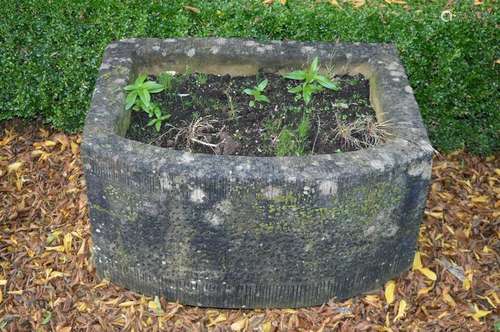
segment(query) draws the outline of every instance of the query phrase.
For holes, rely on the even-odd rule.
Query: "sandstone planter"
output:
[[[412,261],[430,179],[432,150],[413,93],[394,47],[390,45],[281,42],[260,43],[233,39],[130,39],[111,44],[107,47],[85,126],[82,153],[89,198],[93,245],[93,259],[99,275],[127,288],[149,295],[158,295],[190,305],[222,307],[297,307],[321,304],[333,297],[344,298],[377,288],[409,267]],[[393,137],[385,144],[362,150],[332,155],[313,155],[305,157],[254,157],[195,154],[156,147],[123,138],[130,120],[130,114],[124,111],[124,87],[141,72],[157,74],[165,70],[183,71],[187,63],[193,70],[209,73],[239,75],[255,74],[256,70],[282,71],[300,67],[316,55],[323,64],[335,64],[338,73],[364,74],[370,80],[371,100],[379,120],[390,120],[393,125]]]

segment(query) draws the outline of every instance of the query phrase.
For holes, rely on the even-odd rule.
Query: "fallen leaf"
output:
[[[248,319],[246,318],[244,318],[230,325],[232,331],[241,331],[246,328],[248,323]]]
[[[417,297],[419,296],[423,296],[428,294],[434,287],[434,285],[433,285],[429,287],[426,287],[419,289],[417,293]]]
[[[71,253],[72,245],[72,240],[73,238],[71,233],[66,233],[63,240],[63,243],[66,254],[70,254]]]
[[[272,332],[273,326],[272,328],[272,323],[268,321],[264,323],[263,322],[262,328],[262,332]]]
[[[46,147],[52,147],[56,145],[57,145],[57,143],[51,140],[47,140],[43,142],[42,145]]]
[[[120,307],[128,307],[139,304],[139,303],[136,302],[138,301],[131,300],[130,301],[126,301],[119,304],[117,305]],[[155,308],[156,310],[156,304],[154,304]]]
[[[213,319],[209,319],[210,321],[208,325],[209,327],[225,321],[227,320],[227,316],[225,314],[221,313]]]
[[[148,302],[148,308],[154,312],[159,316],[160,316],[164,313],[163,312],[160,301],[158,296],[155,296],[154,300]]]
[[[420,252],[418,251],[416,251],[414,258],[412,267],[413,271],[416,271],[422,268],[423,266],[421,261]]]
[[[406,312],[407,304],[405,300],[403,298],[399,303],[398,310],[397,314],[393,321],[395,322],[396,321],[404,317],[404,316]]]
[[[463,281],[462,285],[465,290],[469,290],[471,288],[473,275],[472,271],[467,271],[465,275],[465,277]]]
[[[351,0],[352,5],[356,8],[359,8],[363,6],[364,4],[365,6],[365,0]]]
[[[471,201],[474,203],[484,203],[489,202],[489,197],[485,195],[480,195],[482,196],[471,196]]]
[[[474,306],[474,312],[470,314],[469,314],[474,320],[479,321],[480,321],[481,318],[485,317],[491,313],[491,311],[488,311],[479,309],[477,305],[475,303]]]
[[[395,296],[394,297],[395,288],[396,284],[394,280],[389,280],[385,285],[385,291],[384,293],[387,304],[391,304],[394,300]]]
[[[441,211],[442,212],[431,212],[426,210],[425,213],[427,215],[432,217],[436,219],[443,219],[444,215],[445,214]]]
[[[8,165],[7,168],[8,174],[19,171],[23,163],[22,161],[18,161]]]
[[[436,274],[431,270],[427,268],[422,268],[418,270],[421,273],[429,279],[433,281],[435,281],[437,278]]]
[[[194,13],[199,14],[200,14],[201,10],[199,8],[187,5],[185,5],[184,8],[185,9]]]
[[[443,266],[443,267],[455,277],[459,280],[463,282],[465,278],[465,273],[462,267],[459,266],[452,262],[449,262],[446,258],[442,258],[437,261]]]
[[[275,0],[264,0],[263,3],[267,5],[271,5],[276,2],[275,1]],[[288,0],[279,0],[279,2],[281,5],[285,5],[287,1]]]
[[[62,245],[59,246],[47,247],[44,248],[48,251],[52,251],[63,252],[65,251],[65,247]]]
[[[456,302],[454,300],[449,294],[447,290],[444,292],[443,293],[443,298],[444,300],[449,306],[454,307],[456,306]]]

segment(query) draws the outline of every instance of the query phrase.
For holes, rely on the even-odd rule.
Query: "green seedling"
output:
[[[293,71],[289,73],[284,75],[285,78],[293,80],[303,81],[303,83],[289,89],[288,92],[296,94],[296,100],[303,99],[306,104],[310,102],[314,93],[321,91],[325,88],[332,90],[339,90],[339,86],[324,75],[319,74],[319,61],[317,56],[312,62],[310,66],[305,70]]]
[[[298,126],[296,130],[285,128],[280,132],[276,148],[276,155],[279,156],[290,156],[288,155],[301,156],[306,153],[307,143],[310,133],[311,124],[308,116],[304,115],[301,121]]]
[[[195,76],[196,81],[199,86],[204,85],[207,83],[208,79],[208,75],[204,73],[196,73]]]
[[[158,105],[153,104],[149,110],[148,114],[151,119],[147,124],[147,126],[154,126],[157,132],[159,132],[164,121],[168,120],[171,116],[172,115],[168,113],[164,115],[158,106]]]
[[[174,75],[171,73],[173,72],[164,72],[159,75],[159,83],[163,86],[164,90],[168,91],[172,89],[173,85]]]
[[[142,74],[137,77],[134,83],[125,87],[124,90],[128,91],[126,99],[126,110],[133,108],[139,110],[141,109],[145,111],[151,107],[151,94],[160,92],[164,90],[164,86],[160,84],[153,81],[146,81],[148,75]]]
[[[242,91],[246,94],[254,97],[254,100],[249,101],[249,106],[251,107],[255,107],[257,101],[258,102],[264,102],[268,103],[269,101],[268,97],[263,94],[263,92],[268,84],[268,80],[266,79],[262,81],[261,81],[258,85],[252,88],[247,88]]]

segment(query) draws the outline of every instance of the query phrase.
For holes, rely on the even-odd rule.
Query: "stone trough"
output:
[[[375,289],[411,266],[430,179],[432,150],[407,78],[394,46],[382,44],[345,44],[278,42],[261,43],[250,40],[210,39],[131,39],[112,43],[107,47],[85,126],[82,153],[90,207],[94,261],[98,275],[132,290],[148,295],[159,295],[188,305],[222,307],[301,307],[321,304],[333,297],[341,299]],[[316,56],[325,64],[334,64],[338,74],[362,74],[370,80],[370,99],[380,121],[390,121],[393,135],[386,143],[368,149],[331,155],[313,155],[302,157],[255,157],[196,154],[157,147],[124,138],[130,119],[130,113],[124,111],[125,95],[123,89],[140,73],[158,74],[166,70],[183,71],[187,64],[191,70],[214,74],[253,75],[260,69],[277,72],[300,68]]]

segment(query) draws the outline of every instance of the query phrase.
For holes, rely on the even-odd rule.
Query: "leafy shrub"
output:
[[[412,1],[408,6],[390,5],[381,0],[373,0],[358,9],[344,3],[340,9],[327,2],[289,0],[285,6],[278,4],[264,5],[261,0],[238,1],[216,0],[211,1],[195,0],[188,2],[190,6],[199,8],[199,13],[184,9],[185,2],[180,0],[160,1],[50,1],[21,0],[3,2],[0,8],[0,84],[2,91],[0,98],[0,121],[17,116],[28,118],[40,117],[57,128],[72,132],[81,130],[105,46],[115,40],[133,37],[169,37],[192,36],[250,37],[261,40],[278,39],[358,42],[394,42],[398,48],[412,84],[433,144],[443,152],[463,147],[476,153],[489,154],[499,150],[500,134],[499,71],[500,65],[496,64],[500,51],[497,13],[485,10],[492,2],[476,7],[471,0],[450,5],[444,0],[430,2],[421,0]],[[441,10],[450,8],[455,17],[449,22],[443,22],[440,18]]]

